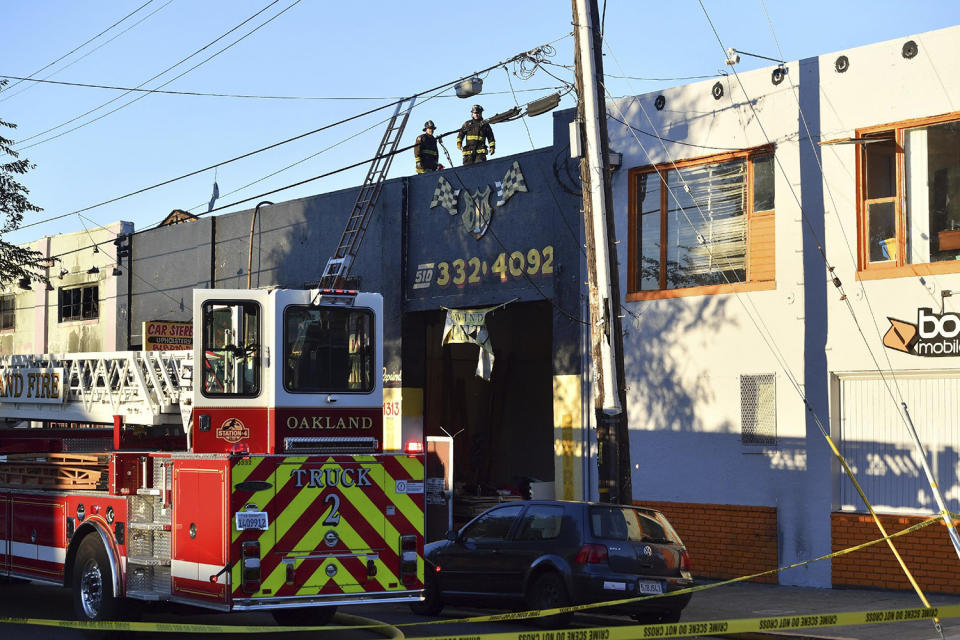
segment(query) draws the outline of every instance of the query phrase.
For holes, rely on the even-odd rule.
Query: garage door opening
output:
[[[425,313],[426,347],[424,402],[425,436],[454,435],[454,525],[461,524],[490,504],[529,497],[530,481],[550,482],[554,480],[553,393],[552,380],[552,307],[548,301],[531,303],[512,303],[489,314],[486,319],[495,359],[489,382],[476,375],[480,347],[470,344],[442,344],[445,311]]]

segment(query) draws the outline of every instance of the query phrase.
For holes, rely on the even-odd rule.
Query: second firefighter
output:
[[[495,141],[491,126],[482,119],[483,107],[479,105],[473,105],[471,112],[471,120],[466,121],[458,132],[457,141],[457,146],[462,152],[464,165],[485,161],[488,154],[492,156],[495,151]],[[488,150],[487,141],[489,141],[489,153]]]

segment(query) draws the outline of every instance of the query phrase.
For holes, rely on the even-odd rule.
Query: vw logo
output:
[[[337,574],[338,570],[336,565],[332,563],[326,565],[325,572],[327,576],[332,578]]]
[[[332,548],[338,544],[339,538],[336,532],[331,530],[324,533],[324,542],[327,546]]]
[[[650,557],[653,555],[653,551],[651,547],[647,545],[644,545],[640,551],[640,554],[645,557]]]

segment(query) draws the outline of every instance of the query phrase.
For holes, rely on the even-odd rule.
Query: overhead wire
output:
[[[61,128],[102,108],[122,98],[131,92],[125,92],[98,106],[60,124],[28,137],[20,141],[18,150],[25,150],[55,139],[86,126],[136,102],[150,93],[144,94],[106,113],[102,114],[75,127],[28,145],[22,144]],[[138,88],[162,76],[215,44],[257,17],[281,0],[272,0],[268,4],[233,27],[199,49],[145,81],[136,86]],[[223,53],[288,11],[303,0],[294,0],[291,4],[222,49],[211,55],[189,69],[155,88],[161,88],[169,84]]]
[[[132,16],[153,2],[155,0],[148,0],[146,2],[135,9],[94,36],[90,38],[70,51],[30,74],[27,78],[21,79],[11,85],[7,89],[0,91],[0,93],[7,93],[24,80],[32,79],[32,76],[39,74],[48,68],[56,64],[106,33]],[[1,96],[0,101],[1,102],[13,96]]]
[[[394,101],[306,132],[205,167],[136,190],[107,200],[72,211],[22,225],[18,229],[24,229],[89,211],[93,209],[125,199],[210,170],[292,142],[393,106],[408,99],[402,98]],[[419,92],[413,96],[418,96],[447,88],[473,76],[473,72],[450,82],[446,82]],[[477,73],[491,70],[512,62],[518,59],[526,53],[521,53],[496,63]],[[552,44],[571,36],[567,34],[547,44]]]
[[[20,95],[34,87],[39,83],[48,82],[53,82],[48,80],[52,76],[62,72],[84,59],[128,32],[150,18],[157,13],[171,4],[175,0],[168,0],[165,3],[107,40],[81,55],[62,67],[53,71],[45,76],[41,79],[34,78],[29,76],[25,78],[15,78],[19,80],[29,80],[31,84],[8,96],[0,99],[0,103]]]
[[[151,93],[166,95],[244,99],[307,101],[365,101],[391,99],[396,100],[403,99],[399,96],[301,96],[279,95],[238,94],[209,92],[150,89],[100,84],[49,80],[1,74],[0,78],[4,78],[53,85],[132,92]],[[546,91],[558,87],[545,87],[542,88],[519,89],[518,92]],[[510,91],[502,91],[498,92],[484,91],[485,95],[506,94]],[[452,98],[458,96],[452,94],[437,96],[443,98]]]

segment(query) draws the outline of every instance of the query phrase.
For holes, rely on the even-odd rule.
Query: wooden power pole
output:
[[[608,159],[609,155],[603,83],[602,53],[599,32],[599,12],[596,0],[572,0],[576,51],[576,79],[578,95],[577,128],[580,139],[584,219],[586,240],[594,395],[597,428],[599,492],[601,501],[617,504],[632,503],[629,438],[624,385],[624,371],[619,282]]]

